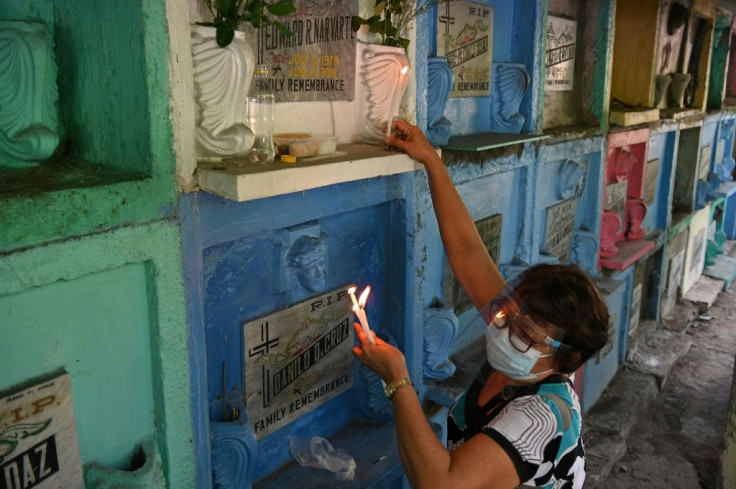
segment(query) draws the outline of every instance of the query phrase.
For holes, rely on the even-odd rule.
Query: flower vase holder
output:
[[[520,110],[521,103],[530,83],[530,77],[525,66],[521,64],[501,63],[493,63],[492,105],[491,112],[491,127],[494,132],[519,134],[523,126],[525,119]]]
[[[409,61],[403,48],[399,47],[386,46],[358,41],[356,45],[356,79],[354,107],[355,111],[355,131],[354,136],[356,140],[372,144],[381,144],[386,134],[386,126],[392,119],[398,115],[400,102],[407,87],[410,76]]]
[[[252,47],[245,40],[245,34],[237,30],[231,43],[223,49],[217,44],[214,27],[195,25],[192,29],[191,36],[193,71],[196,102],[195,139],[197,156],[207,158],[218,158],[245,155],[253,144],[254,138],[252,131],[245,125],[246,115],[246,97],[253,75],[255,58]]]
[[[449,357],[451,348],[458,331],[458,320],[452,307],[442,305],[438,300],[424,311],[424,347],[423,378],[428,379],[445,379],[450,377],[455,373],[456,367]]]
[[[452,123],[444,115],[454,80],[454,74],[452,70],[449,66],[445,57],[428,57],[427,92],[427,136],[430,142],[435,146],[446,145],[452,132]]]
[[[109,488],[122,489],[165,489],[167,485],[163,471],[161,455],[153,438],[147,438],[142,441],[129,470],[120,470],[104,466],[96,462],[88,462],[84,467],[85,488],[90,489],[105,489]]]
[[[0,167],[21,168],[35,166],[52,156],[60,141],[59,99],[57,83],[57,68],[54,56],[54,42],[50,31],[44,24],[32,22],[0,20]]]
[[[225,422],[210,421],[211,459],[213,489],[246,489],[251,487],[258,447],[256,438],[247,416],[243,416],[240,420]]]

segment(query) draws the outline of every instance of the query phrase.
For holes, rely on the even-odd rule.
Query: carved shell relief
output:
[[[409,61],[403,48],[364,43],[357,41],[356,68],[355,107],[355,135],[358,140],[371,143],[381,143],[385,133],[385,125],[394,117],[398,115],[400,102],[407,87],[410,76]]]
[[[582,196],[585,183],[585,163],[570,159],[562,161],[558,170],[557,189],[557,198],[561,200],[576,196],[578,197]]]
[[[520,133],[525,120],[520,111],[520,106],[530,83],[530,77],[524,64],[493,63],[493,72],[492,97],[493,101],[491,119],[493,129],[498,132],[507,133]]]
[[[197,105],[196,120],[196,149],[198,155],[214,157],[245,155],[253,144],[254,138],[252,131],[245,125],[246,115],[246,98],[253,74],[255,58],[252,48],[245,40],[242,32],[236,32],[236,36],[227,48],[222,48],[217,45],[214,27],[193,26],[191,41],[195,91]]]
[[[33,166],[53,155],[59,143],[60,126],[58,108],[57,68],[54,56],[54,41],[47,27],[40,23],[17,21],[0,21],[0,116],[0,166],[19,167]]]

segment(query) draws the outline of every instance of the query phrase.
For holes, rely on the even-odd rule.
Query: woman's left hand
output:
[[[392,383],[404,377],[409,376],[404,355],[401,351],[381,339],[373,331],[373,335],[376,343],[372,344],[362,328],[358,323],[354,323],[354,328],[361,344],[353,347],[353,352],[358,359],[372,370],[386,383]]]

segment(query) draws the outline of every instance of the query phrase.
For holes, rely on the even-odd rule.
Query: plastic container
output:
[[[254,75],[247,98],[247,124],[255,136],[254,143],[248,154],[248,162],[255,164],[263,164],[272,162],[275,157],[275,151],[273,137],[275,96],[269,78],[268,65],[257,65],[254,71]]]
[[[280,134],[274,135],[274,142],[276,146],[277,155],[292,155],[298,158],[327,155],[335,153],[339,137],[338,136],[316,135],[311,135],[307,133],[291,133],[287,134]]]

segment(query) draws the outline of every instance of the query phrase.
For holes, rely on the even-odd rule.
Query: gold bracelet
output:
[[[413,383],[409,377],[403,377],[397,381],[389,384],[385,385],[384,389],[384,393],[388,399],[392,399],[396,391],[399,388],[405,385],[409,385],[413,386]]]

